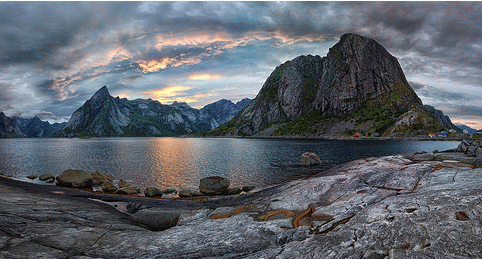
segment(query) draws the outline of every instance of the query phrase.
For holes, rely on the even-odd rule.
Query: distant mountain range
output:
[[[341,37],[339,42],[330,49],[326,57],[314,56],[300,56],[277,67],[267,79],[255,99],[240,113],[229,122],[205,135],[212,136],[289,136],[322,137],[345,135],[385,136],[394,137],[426,136],[427,133],[446,130],[453,125],[445,115],[436,117],[426,108],[408,83],[398,61],[382,46],[373,40],[356,34],[346,34]]]
[[[454,125],[448,116],[431,106],[424,105],[408,83],[398,61],[382,46],[373,40],[356,34],[346,34],[341,37],[339,42],[330,49],[326,57],[314,56],[300,56],[275,68],[267,79],[254,100],[244,99],[236,103],[224,99],[208,105],[201,109],[192,108],[188,104],[175,102],[168,106],[151,99],[141,99],[131,100],[111,96],[107,87],[103,86],[73,114],[67,124],[51,124],[43,122],[37,117],[31,119],[9,118],[0,112],[0,137],[43,137],[56,136],[69,137],[158,136],[176,136],[193,133],[201,133],[205,136],[287,136],[320,137],[361,135],[372,136],[404,137],[425,136],[429,133],[452,129],[463,131],[464,127]]]
[[[475,129],[470,127],[463,124],[456,124],[457,127],[461,130],[463,130],[461,131],[467,130],[468,133],[477,133],[478,130]]]
[[[40,120],[40,118],[36,116],[32,118],[28,119],[23,118],[14,116],[10,118],[12,118],[18,126],[22,133],[27,137],[54,137],[58,136],[59,132],[66,126],[67,122],[50,124],[49,122]]]
[[[0,137],[4,138],[9,137],[26,137],[26,136],[20,129],[15,120],[6,116],[4,112],[0,112]]]
[[[459,132],[462,132],[462,130],[458,127],[452,123],[449,117],[443,113],[443,111],[435,109],[433,106],[428,105],[424,105],[425,108],[441,123],[447,128],[449,129],[453,129]]]
[[[157,101],[150,99],[143,99],[129,100],[125,98],[114,97],[110,95],[108,88],[105,86],[100,89],[78,109],[73,113],[65,128],[59,134],[64,137],[94,136],[101,137],[124,136],[175,136],[212,130],[228,121],[249,104],[251,100],[244,99],[235,104],[230,101],[224,99],[208,105],[199,110],[191,107],[188,104],[175,102],[170,105],[164,105]]]
[[[175,136],[212,130],[230,120],[250,103],[250,99],[246,98],[236,103],[223,99],[207,105],[201,109],[192,108],[188,104],[175,102],[170,105],[164,105],[157,101],[149,99],[130,100],[111,97],[106,85],[99,90],[77,110],[73,114],[68,122],[51,124],[45,121],[41,121],[37,116],[28,119],[14,116],[10,118],[0,111],[0,137],[76,137],[93,136],[100,137],[123,136]]]

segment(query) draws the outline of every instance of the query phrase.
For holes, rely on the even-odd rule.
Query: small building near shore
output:
[[[431,138],[435,138],[437,135],[434,133],[430,133],[427,135]]]
[[[445,131],[442,131],[438,133],[437,136],[440,137],[447,137],[448,135],[449,134]]]

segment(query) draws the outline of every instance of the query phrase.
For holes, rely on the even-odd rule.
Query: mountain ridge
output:
[[[458,131],[458,132],[462,132],[462,130],[454,124],[452,122],[449,116],[445,115],[442,110],[439,110],[429,105],[424,105],[425,108],[441,123],[447,128],[450,129],[454,129]]]
[[[234,116],[251,101],[247,98],[240,101],[236,104],[224,99],[208,105],[199,110],[191,107],[186,103],[180,102],[175,102],[170,105],[165,105],[157,101],[150,99],[143,99],[129,100],[125,98],[114,97],[110,95],[107,86],[103,86],[88,100],[78,109],[73,113],[66,127],[61,132],[61,137],[92,136],[103,137],[126,136],[175,136],[206,131],[211,130],[223,124]],[[222,107],[217,113],[209,108],[213,106]]]
[[[364,135],[405,136],[413,136],[446,129],[438,120],[423,107],[421,100],[410,86],[397,59],[378,43],[371,39],[355,34],[345,34],[329,51],[326,57],[309,55],[297,57],[276,67],[267,79],[256,97],[244,110],[226,124],[205,135],[248,136],[317,136],[351,135],[361,131]]]

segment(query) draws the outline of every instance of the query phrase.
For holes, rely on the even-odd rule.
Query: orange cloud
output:
[[[192,89],[192,87],[177,85],[179,86],[170,86],[163,89],[159,90],[148,91],[147,93],[153,96],[158,97],[162,97],[160,98],[167,97],[178,96],[182,94],[182,92]]]
[[[232,49],[255,40],[263,40],[276,39],[285,44],[293,44],[302,41],[323,41],[327,38],[323,35],[292,36],[279,31],[272,32],[259,32],[249,33],[239,37],[223,32],[217,32],[213,33],[205,32],[198,32],[187,35],[159,34],[157,36],[157,41],[154,46],[158,50],[162,50],[163,48],[177,46],[206,46],[206,50],[211,51],[211,54],[216,55],[227,49]]]
[[[158,51],[166,47],[179,46],[186,46],[190,45],[192,46],[209,45],[215,43],[227,43],[231,44],[237,40],[233,39],[228,33],[222,33],[220,32],[216,33],[198,32],[187,35],[157,34],[157,44],[156,42],[155,47]]]
[[[215,75],[206,73],[204,74],[194,74],[189,76],[189,79],[195,81],[205,80],[209,80],[218,79],[222,77],[218,75]]]
[[[190,104],[195,103],[193,104],[200,103],[200,101],[204,99],[208,99],[211,97],[219,95],[215,91],[211,91],[207,93],[203,93],[192,95],[187,95],[186,91],[191,89],[194,87],[175,85],[177,86],[170,86],[159,90],[155,90],[144,92],[151,98],[159,101],[164,104],[170,104],[175,101],[180,102],[185,102]],[[193,106],[191,107],[198,108],[202,107]]]
[[[202,57],[207,56],[219,55],[225,50],[235,48],[256,40],[265,40],[276,39],[285,44],[293,44],[302,41],[323,41],[326,39],[323,35],[291,36],[278,31],[273,32],[261,32],[249,33],[240,37],[228,33],[222,32],[208,33],[210,32],[197,32],[186,35],[178,34],[158,34],[153,47],[159,51],[167,47],[188,46],[193,46],[205,48],[205,53],[200,54],[196,57],[186,58],[185,54],[182,54],[177,57],[168,58],[164,58],[157,60],[140,60],[136,62],[139,66],[141,73],[148,73],[157,72],[168,67],[177,67],[186,64],[196,64],[200,63]],[[202,79],[204,78],[190,80],[208,80],[213,78]]]
[[[168,67],[177,67],[186,64],[197,64],[201,62],[201,60],[199,57],[187,58],[186,59],[184,55],[182,55],[177,58],[163,58],[159,60],[140,60],[136,62],[139,66],[141,72],[143,73],[147,73],[158,72],[158,71],[166,69]]]
[[[119,46],[115,48],[114,48],[107,53],[104,57],[104,61],[98,63],[93,65],[93,67],[104,66],[108,65],[109,63],[113,61],[118,62],[123,61],[127,59],[132,58],[131,54],[124,48],[120,46]]]

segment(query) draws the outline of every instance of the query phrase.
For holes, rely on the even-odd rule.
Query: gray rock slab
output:
[[[161,209],[180,213],[178,225],[163,231],[151,231],[137,226],[128,214],[123,214],[104,204],[86,199],[44,192],[27,191],[0,183],[0,257],[13,258],[233,258],[476,258],[482,257],[480,246],[482,240],[482,169],[452,165],[436,161],[415,162],[399,156],[357,160],[334,168],[313,178],[295,181],[273,188],[241,197],[213,200],[224,206],[216,210],[172,200],[173,207],[164,202]],[[297,217],[260,221],[257,217],[275,209],[291,210]],[[287,228],[290,222],[302,217],[310,224],[296,228]],[[145,203],[143,209],[153,210],[160,209],[155,204]],[[228,218],[210,219],[213,214],[230,214]],[[239,201],[244,201],[245,209],[237,210],[240,206]]]
[[[179,220],[180,215],[179,213],[169,212],[154,210],[144,209],[146,210],[141,210],[137,212],[133,215],[133,220],[141,224],[154,231],[163,230],[176,226]]]

